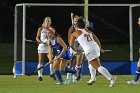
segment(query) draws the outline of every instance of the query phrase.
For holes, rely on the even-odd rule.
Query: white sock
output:
[[[101,65],[98,69],[99,72],[109,80],[111,80],[112,76],[108,71],[107,69],[102,66]]]
[[[53,65],[54,64],[50,64],[50,75],[54,74]]]
[[[76,78],[77,77],[73,74],[72,76],[73,80],[74,83],[76,79]]]
[[[77,68],[81,68],[81,65],[79,66],[76,65],[75,67]]]
[[[69,79],[70,81],[71,77],[71,73],[67,73],[66,79]]]
[[[91,75],[91,79],[94,80],[95,80],[96,74],[96,69],[93,67],[92,66],[90,63],[88,67]]]
[[[43,69],[42,67],[42,69],[38,71],[38,77],[42,77]],[[44,65],[41,64],[38,64],[37,68],[39,68]]]
[[[75,68],[76,71],[78,69],[81,68],[81,65],[79,66],[76,65]]]

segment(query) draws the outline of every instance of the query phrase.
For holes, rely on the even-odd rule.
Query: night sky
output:
[[[115,38],[115,35],[108,35],[109,33],[113,33],[110,31],[114,31],[115,34],[118,34],[118,32],[120,36],[119,37],[124,37],[119,39],[121,39],[122,41],[119,42],[123,42],[128,40],[128,30],[130,30],[126,27],[129,25],[128,22],[128,8],[121,10],[122,8],[123,7],[117,8],[116,7],[116,11],[121,11],[121,13],[117,15],[114,13],[113,15],[113,12],[110,12],[111,14],[108,13],[108,11],[113,11],[113,9],[111,8],[105,8],[102,7],[94,9],[89,9],[89,17],[92,22],[94,19],[94,24],[98,24],[93,26],[95,30],[100,30],[100,31],[96,31],[96,33],[102,41],[107,40],[108,40],[107,36],[108,37],[110,38],[114,37],[114,40],[118,39],[118,37],[117,35]],[[84,3],[84,1],[82,0],[0,0],[0,9],[1,13],[0,18],[0,43],[5,43],[5,42],[9,43],[13,43],[14,35],[14,10],[15,4],[22,3],[74,3]],[[66,19],[64,16],[64,19],[63,18],[64,15],[59,15],[56,17],[57,13],[58,14],[60,13],[54,9],[51,10],[53,10],[52,12],[54,13],[48,14],[53,18],[52,20],[58,21],[54,22],[53,23],[53,24],[64,39],[67,34],[67,33],[68,32],[64,31],[69,29],[67,28],[71,25],[70,22],[68,22],[66,25],[66,21],[71,21],[70,20],[70,18]],[[33,29],[35,32],[37,29],[40,25],[42,21],[45,16],[40,16],[38,15],[36,16],[29,15],[27,19],[30,22],[26,25],[30,28],[28,29]],[[100,3],[105,4],[110,3],[125,4],[136,3],[136,4],[140,3],[140,1],[138,0],[98,0],[89,0],[89,3],[98,4]],[[63,28],[58,27],[58,22],[59,21],[63,21],[61,23],[61,25]],[[82,12],[76,12],[77,11],[73,9],[73,12],[78,13],[76,14],[82,15]],[[33,39],[34,39],[36,32],[30,37]],[[33,11],[31,12],[34,13],[34,9],[30,8],[29,11]],[[66,17],[71,12],[67,13],[64,12]],[[119,25],[120,22],[124,22],[124,25]],[[80,10],[82,11],[83,8],[75,8],[78,10],[82,9]],[[105,27],[108,32],[103,32]],[[136,20],[139,15],[138,15],[134,17]],[[105,40],[101,39],[104,37],[101,35],[104,35]],[[114,19],[114,18],[118,18],[117,21],[115,20]],[[65,9],[61,9],[62,11],[65,11]],[[102,33],[100,32],[101,30],[104,34],[100,34]],[[30,31],[28,34],[32,34]],[[40,12],[36,12],[37,14]],[[123,39],[127,39],[126,40],[122,40]],[[120,14],[122,13],[124,13],[124,14]],[[112,42],[114,42],[113,39]],[[62,26],[65,25],[67,26]],[[105,37],[106,35],[107,37]],[[101,11],[102,10],[104,11]],[[120,20],[122,21],[119,21]],[[125,23],[126,22],[128,23]],[[67,43],[67,40],[66,41]]]

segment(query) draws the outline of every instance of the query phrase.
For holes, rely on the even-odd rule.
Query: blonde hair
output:
[[[79,18],[79,16],[77,15],[75,15],[74,18]]]
[[[44,18],[42,25],[43,28],[44,26],[45,20],[47,19],[51,21],[51,17],[48,16]]]

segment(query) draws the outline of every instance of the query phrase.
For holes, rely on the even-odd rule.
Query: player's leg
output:
[[[135,82],[137,82],[139,78],[140,74],[140,57],[137,64],[137,68],[136,73],[134,79]]]
[[[51,63],[50,66],[50,77],[54,80],[56,80],[55,73],[54,75],[53,63]],[[53,54],[52,53],[48,53],[47,56],[49,60],[49,61],[53,59]]]
[[[77,79],[78,82],[81,78],[82,72],[82,64],[81,66],[83,59],[84,55],[85,54],[81,53],[77,55],[76,56],[76,66],[75,67],[77,71],[77,76],[78,74]]]
[[[59,65],[61,61],[62,60],[55,60],[53,64],[53,68],[58,80],[59,80],[59,82],[55,84],[63,84],[63,81],[61,73],[59,69]]]
[[[61,63],[60,64],[60,70],[65,72],[66,73],[70,73],[75,74],[76,72],[77,71],[73,69],[68,67],[67,65],[66,67],[67,61],[68,60],[62,59]]]
[[[45,55],[45,53],[38,53],[38,63],[37,68],[39,68],[43,66],[44,59]],[[42,69],[38,71],[38,80],[40,81],[44,80],[42,78],[43,71],[43,67]]]
[[[70,67],[65,64],[67,64],[67,60],[62,60],[60,64],[60,70],[66,72],[64,73],[69,73],[69,75],[77,73],[76,72],[76,70],[71,68]],[[71,77],[67,77],[66,82],[65,80],[65,84],[69,84],[70,83],[70,79],[69,78]]]
[[[65,84],[69,84],[71,79],[71,73],[67,73],[66,76]],[[69,60],[67,64],[68,68],[71,68],[72,66],[72,62],[71,64],[72,60]]]
[[[65,84],[69,84],[71,79],[71,74],[73,79],[73,82],[76,82],[76,77],[74,73],[73,76],[72,73],[67,73],[66,80],[65,79]],[[68,61],[68,68],[75,69],[73,68],[74,66],[74,62],[76,58],[76,56],[73,56],[71,60]]]
[[[113,77],[106,68],[100,65],[100,59],[98,58],[96,58],[91,61],[89,61],[89,65],[90,63],[97,71],[98,69],[98,73],[99,72],[110,81],[110,83],[109,87],[112,87],[115,83],[116,77]]]
[[[89,81],[86,83],[89,85],[93,85],[91,84],[95,83],[96,79],[95,76],[96,78],[96,69],[92,67],[92,65],[90,63],[88,67],[90,72],[91,77]]]
[[[76,61],[76,57],[75,55],[72,59],[72,63],[71,68],[74,69],[75,69]],[[73,83],[77,83],[77,79],[76,81],[77,78],[75,74],[72,74],[72,79]]]
[[[140,57],[137,64],[137,67],[135,75],[133,80],[129,81],[126,82],[129,84],[133,84],[134,85],[139,84],[139,80],[138,82],[140,75]]]

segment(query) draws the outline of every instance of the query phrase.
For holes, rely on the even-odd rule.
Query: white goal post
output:
[[[25,75],[25,42],[26,26],[26,7],[33,6],[41,6],[39,7],[46,6],[50,7],[59,6],[72,6],[70,7],[75,6],[79,6],[84,7],[85,5],[85,4],[53,4],[37,3],[23,3],[21,4],[16,4],[15,9],[15,17],[14,32],[14,65],[13,70],[15,75],[17,75],[15,70],[16,62],[20,60],[18,60],[17,59],[17,51],[18,53],[17,49],[18,45],[17,47],[17,34],[18,36],[17,31],[17,14],[18,10],[17,12],[17,7],[19,7],[19,6],[23,8],[22,13],[23,14],[22,19],[23,20],[22,23],[22,28],[23,26],[22,31],[22,59],[20,61],[22,62],[22,73],[18,75]],[[129,8],[129,26],[130,42],[129,40],[130,44],[130,61],[133,61],[133,38],[132,23],[132,7],[140,6],[140,4],[88,4],[88,6],[128,6]],[[86,7],[87,7],[87,3],[86,3]],[[89,12],[87,11],[86,11],[87,13]],[[88,19],[87,15],[86,16]]]

